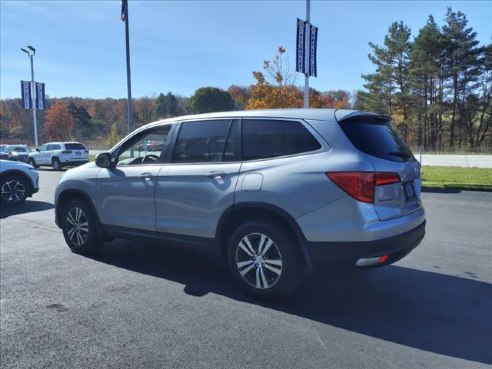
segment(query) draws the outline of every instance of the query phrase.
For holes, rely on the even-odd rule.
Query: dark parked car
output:
[[[0,159],[15,161],[19,161],[26,162],[28,161],[28,156],[29,152],[27,146],[25,145],[9,145],[0,150]]]

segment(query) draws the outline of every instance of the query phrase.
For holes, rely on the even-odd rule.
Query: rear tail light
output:
[[[358,201],[369,203],[373,203],[374,199],[375,187],[378,186],[391,184],[400,182],[400,178],[397,173],[377,172],[331,172],[326,173],[327,177],[343,190]]]
[[[64,154],[70,154],[73,152],[70,150],[65,150],[61,152]]]
[[[400,182],[400,178],[398,174],[396,173],[378,172],[376,173],[375,174],[375,185],[377,186],[391,184]]]

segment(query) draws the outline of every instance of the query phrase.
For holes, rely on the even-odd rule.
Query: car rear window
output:
[[[299,122],[293,121],[289,121],[262,119],[255,120],[245,119],[243,123],[243,160],[251,160],[268,158],[295,154],[313,151],[320,149],[321,145],[303,125]]]
[[[342,121],[340,125],[345,134],[357,149],[369,155],[392,161],[400,162],[411,161],[415,160],[410,150],[399,137],[388,121],[382,120],[377,118],[363,117],[358,117]]]
[[[83,144],[77,143],[66,143],[65,146],[66,150],[87,150],[85,146]]]
[[[27,152],[26,148],[22,147],[15,147],[11,150],[13,151],[20,152]]]

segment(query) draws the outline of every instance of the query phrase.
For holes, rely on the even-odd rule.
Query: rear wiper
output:
[[[410,154],[406,152],[402,152],[398,151],[399,152],[389,152],[388,154],[392,156],[396,156],[404,158],[408,158],[407,159],[412,157],[412,154]]]

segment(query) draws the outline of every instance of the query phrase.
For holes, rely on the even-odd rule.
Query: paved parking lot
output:
[[[40,170],[41,191],[19,208],[1,210],[0,313],[0,362],[2,368],[329,368],[486,368],[492,364],[492,193],[472,192],[423,193],[428,219],[427,235],[423,243],[408,257],[392,266],[370,271],[319,271],[293,296],[286,301],[269,303],[251,299],[236,291],[221,260],[214,257],[151,244],[117,241],[108,244],[98,256],[90,258],[71,254],[53,220],[53,192],[61,173]]]

